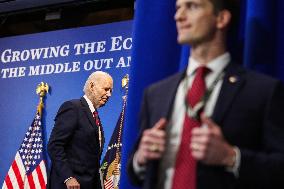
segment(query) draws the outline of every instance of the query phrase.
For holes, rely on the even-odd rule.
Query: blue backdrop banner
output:
[[[120,114],[123,101],[122,97],[125,93],[121,86],[121,79],[128,73],[131,62],[132,34],[132,21],[124,21],[115,23],[49,32],[4,38],[0,39],[0,82],[1,90],[0,97],[2,100],[0,107],[0,118],[1,122],[0,133],[0,183],[2,184],[5,176],[10,166],[30,124],[34,117],[39,99],[35,91],[37,85],[41,82],[49,83],[50,89],[50,93],[46,95],[45,106],[43,114],[44,146],[46,144],[54,124],[53,120],[60,105],[65,101],[70,99],[79,98],[83,95],[83,87],[86,80],[90,73],[97,70],[108,72],[114,78],[114,87],[113,94],[106,106],[98,110],[105,130],[106,144],[108,143]],[[104,157],[105,149],[102,158]]]

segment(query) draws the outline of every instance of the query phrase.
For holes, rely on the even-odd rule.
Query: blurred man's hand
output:
[[[76,178],[72,178],[66,181],[66,183],[67,189],[80,189],[80,185],[78,181],[77,182]]]
[[[140,142],[139,147],[136,153],[138,164],[142,166],[146,164],[148,160],[160,159],[165,149],[166,139],[166,133],[164,129],[167,123],[166,119],[165,118],[161,118],[153,127],[144,131]]]
[[[202,126],[197,128],[193,128],[190,146],[194,158],[206,164],[213,165],[223,165],[228,167],[232,167],[235,162],[235,157],[236,155],[233,147],[224,139],[223,134],[219,126],[215,123],[209,118],[204,115],[201,115]]]

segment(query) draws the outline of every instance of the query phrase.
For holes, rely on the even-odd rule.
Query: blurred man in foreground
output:
[[[282,83],[267,76],[246,70],[233,61],[227,49],[227,38],[228,32],[234,25],[237,17],[236,0],[177,0],[175,17],[178,33],[178,43],[191,45],[191,51],[188,66],[184,72],[176,74],[159,82],[154,84],[145,90],[140,119],[141,133],[138,141],[128,163],[128,173],[133,183],[148,189],[158,188],[189,189],[218,189],[275,188],[277,184],[281,184],[281,176],[284,169],[284,111],[284,91]]]

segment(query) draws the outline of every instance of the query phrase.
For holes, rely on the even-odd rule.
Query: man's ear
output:
[[[220,29],[224,29],[228,28],[229,23],[230,25],[231,20],[231,16],[232,16],[230,12],[227,10],[223,10],[219,12],[217,18],[217,28]]]
[[[95,85],[94,86],[94,82],[90,82],[89,87],[90,91],[91,90],[93,89]]]

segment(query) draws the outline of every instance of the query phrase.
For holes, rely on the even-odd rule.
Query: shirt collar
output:
[[[83,96],[87,102],[88,105],[90,110],[91,110],[92,114],[95,110],[96,112],[96,110],[93,105],[90,99],[85,95]]]
[[[217,57],[206,64],[206,65],[211,71],[211,73],[215,74],[219,74],[228,64],[231,60],[231,57],[229,53],[227,52]],[[196,70],[201,64],[191,57],[189,58],[189,62],[186,73],[187,76],[192,76],[195,72]]]

